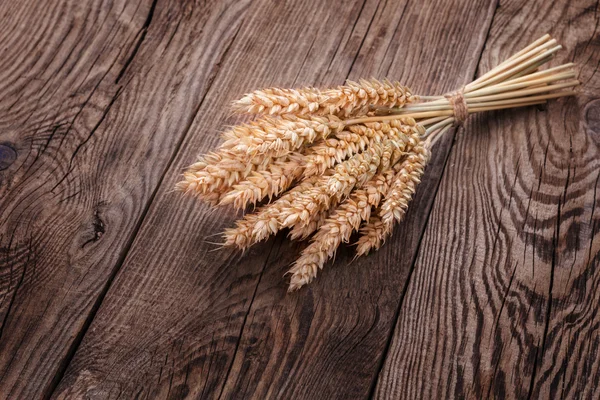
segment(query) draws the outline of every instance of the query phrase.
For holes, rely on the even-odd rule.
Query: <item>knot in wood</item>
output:
[[[0,171],[5,169],[9,167],[9,166],[13,164],[17,157],[17,153],[14,148],[9,145],[5,144],[0,144]]]

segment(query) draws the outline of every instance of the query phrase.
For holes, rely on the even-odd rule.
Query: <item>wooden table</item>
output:
[[[344,2],[243,0],[199,1],[4,0],[0,10],[0,399],[64,398],[383,398],[598,398],[600,394],[600,206],[600,35],[600,7],[596,1],[353,0]],[[254,88],[269,86],[335,85],[362,77],[388,77],[402,81],[420,94],[438,94],[460,87],[548,31],[565,46],[552,65],[567,61],[577,62],[581,95],[555,101],[544,107],[486,113],[471,118],[463,128],[449,132],[438,145],[406,219],[380,252],[351,263],[352,249],[342,249],[314,284],[288,296],[283,273],[302,247],[279,236],[242,255],[234,250],[217,250],[207,237],[231,225],[236,216],[229,210],[213,211],[206,205],[172,191],[185,166],[216,145],[221,126],[240,121],[229,110],[231,100]]]

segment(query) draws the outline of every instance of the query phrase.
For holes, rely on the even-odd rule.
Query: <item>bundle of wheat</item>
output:
[[[255,212],[250,212],[224,233],[224,245],[245,249],[288,227],[291,239],[313,238],[290,270],[291,278],[289,289],[295,290],[312,281],[342,242],[348,243],[353,232],[358,232],[357,256],[368,254],[373,249],[378,249],[392,232],[394,225],[402,220],[426,166],[432,146],[451,126],[462,124],[470,113],[546,103],[548,99],[576,94],[570,89],[578,85],[572,63],[538,71],[539,67],[550,60],[561,47],[549,35],[545,35],[498,66],[458,91],[441,96],[417,96],[398,82],[366,80],[324,90],[315,88],[291,89],[272,88],[249,93],[233,104],[236,111],[260,116],[246,124],[234,127],[223,134],[224,141],[218,150],[204,156],[184,173],[184,179],[176,185],[178,190],[194,194],[215,205],[233,204],[238,209],[264,202]]]

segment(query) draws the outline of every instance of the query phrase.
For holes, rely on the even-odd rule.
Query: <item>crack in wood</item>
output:
[[[94,208],[93,219],[92,224],[93,232],[92,237],[84,242],[81,246],[83,250],[88,244],[96,242],[103,236],[106,231],[105,225],[104,221],[100,218],[100,207],[104,204],[101,202],[96,206]]]
[[[50,192],[54,192],[57,187],[60,186],[73,170],[73,162],[75,158],[81,149],[89,142],[103,122],[108,114],[110,110],[122,92],[123,86],[119,86],[119,87],[109,103],[105,108],[99,120],[91,130],[87,137],[78,145],[72,154],[68,163],[67,170],[63,176],[50,190]]]
[[[137,54],[141,46],[145,39],[153,18],[156,6],[158,0],[153,0],[149,10],[148,14],[144,23],[142,27],[136,36],[139,35],[139,39],[136,43],[132,52],[127,59],[124,64],[117,76],[115,80],[115,84],[119,84],[120,81],[124,75],[130,65]]]

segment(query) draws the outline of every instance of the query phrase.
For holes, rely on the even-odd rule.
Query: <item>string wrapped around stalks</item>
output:
[[[256,119],[225,131],[222,145],[189,167],[177,185],[177,190],[193,194],[214,205],[231,205],[240,210],[262,203],[224,232],[224,245],[244,249],[285,229],[293,240],[310,238],[310,242],[288,272],[291,276],[289,290],[296,290],[312,281],[342,243],[350,243],[353,233],[357,232],[356,255],[361,256],[378,249],[392,233],[394,226],[402,220],[427,164],[433,146],[451,126],[461,125],[471,113],[540,104],[550,99],[576,94],[572,89],[580,83],[575,78],[574,65],[570,63],[539,71],[561,47],[550,35],[545,35],[473,82],[454,92],[439,96],[419,96],[398,82],[364,80],[329,89],[306,88],[300,89],[273,88],[253,91],[234,103],[233,108],[239,112],[254,115]]]

